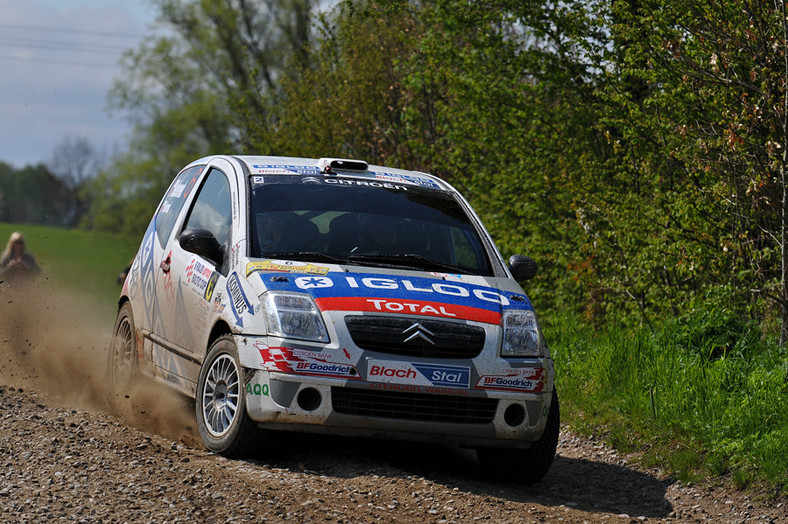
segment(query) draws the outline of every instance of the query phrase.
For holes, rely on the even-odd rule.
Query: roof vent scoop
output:
[[[325,173],[330,173],[335,170],[348,171],[365,171],[369,168],[367,162],[361,160],[330,158],[320,158],[318,162],[319,169]]]

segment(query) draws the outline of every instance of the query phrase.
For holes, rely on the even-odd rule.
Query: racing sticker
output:
[[[349,365],[335,363],[317,362],[304,361],[302,362],[296,362],[294,371],[299,374],[320,375],[332,377],[347,378],[357,376],[354,367]]]
[[[204,292],[203,297],[206,301],[210,302],[213,296],[214,291],[216,283],[219,277],[219,273],[214,271],[209,278]]]
[[[243,327],[243,315],[247,312],[254,314],[251,308],[251,305],[242,288],[237,274],[233,273],[227,280],[227,291],[230,297],[230,301],[232,306],[232,310],[236,320],[236,324]]]
[[[259,271],[270,271],[292,273],[298,273],[326,275],[330,268],[318,266],[303,262],[280,260],[264,260],[264,261],[248,263],[246,267],[246,276],[248,277],[253,273]]]
[[[499,390],[525,392],[534,393],[541,392],[544,387],[544,372],[543,368],[519,368],[517,369],[504,370],[511,372],[504,375],[482,375],[474,388],[478,389]]]
[[[203,294],[203,298],[210,300],[210,296],[213,292],[213,286],[218,278],[218,275],[209,268],[205,266],[196,259],[192,259],[191,263],[186,267],[186,281],[197,289],[197,291]]]
[[[458,366],[428,363],[418,363],[403,361],[380,360],[371,358],[366,361],[368,365],[367,380],[371,382],[377,382],[426,386],[433,386],[466,389],[470,388],[470,366]]]
[[[246,388],[245,390],[247,395],[264,396],[269,396],[270,389],[268,384],[252,383],[251,382],[246,384]]]
[[[155,270],[155,264],[153,263],[155,230],[156,216],[151,221],[149,228],[144,237],[140,247],[139,261],[138,265],[140,273],[140,280],[139,285],[141,290],[142,300],[144,305],[145,321],[143,325],[147,328],[151,328],[156,320],[155,313],[158,306],[158,302],[156,293]],[[135,289],[132,287],[132,292],[136,295]]]
[[[377,179],[390,181],[393,182],[404,182],[431,188],[440,189],[440,186],[436,182],[429,178],[406,174],[396,174],[381,172],[372,172],[376,177]]]
[[[203,166],[198,168],[189,170],[181,173],[171,187],[166,195],[167,199],[173,198],[178,199],[182,198],[185,199],[188,197],[196,182],[203,170]]]
[[[323,310],[374,312],[407,314],[471,320],[487,323],[498,324],[500,320],[500,313],[483,309],[437,302],[413,300],[393,300],[358,297],[335,297],[331,298],[316,299],[317,305]]]
[[[330,178],[325,178],[322,183],[334,185],[355,186],[363,186],[367,187],[391,189],[402,191],[408,191],[408,185],[393,184],[389,182],[379,182],[371,180],[352,179]]]
[[[268,164],[258,165],[256,164],[252,166],[251,174],[257,175],[276,174],[320,174],[320,168],[316,166],[290,165],[278,165]]]
[[[241,239],[243,240],[237,242],[232,246],[231,251],[231,267],[236,267],[238,264],[243,243],[245,242],[245,239]]]
[[[447,278],[454,278],[452,279],[462,280],[463,276],[462,274],[445,273],[437,272],[430,272],[429,274],[436,277],[444,279]]]
[[[375,274],[351,275],[339,276],[313,276],[296,278],[294,283],[297,288],[310,292],[315,298],[317,304],[323,311],[352,311],[406,314],[478,321],[493,324],[499,324],[503,306],[530,310],[530,304],[527,300],[514,303],[505,295],[492,288],[462,283],[417,277],[406,278]]]
[[[221,291],[216,291],[213,301],[213,309],[214,313],[220,313],[224,311],[226,304],[222,303],[222,295]]]
[[[263,367],[269,371],[296,374],[348,379],[356,379],[360,378],[354,366],[349,364],[334,361],[341,356],[332,352],[320,352],[300,350],[284,347],[271,347],[261,343],[256,343],[255,346],[258,350],[263,360]],[[345,357],[349,358],[349,354],[344,350]]]

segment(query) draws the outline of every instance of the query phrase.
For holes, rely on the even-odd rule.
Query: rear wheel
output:
[[[116,393],[127,391],[136,378],[138,373],[136,341],[136,336],[132,311],[130,303],[126,302],[119,310],[114,329],[108,359],[108,380],[111,390]]]
[[[520,484],[530,484],[541,481],[551,466],[555,456],[560,430],[560,411],[557,393],[554,389],[544,432],[539,440],[533,443],[529,449],[477,448],[477,456],[482,469],[489,475],[503,480]]]
[[[212,345],[204,362],[199,375],[195,405],[198,430],[205,446],[212,451],[231,458],[237,458],[250,456],[260,449],[266,434],[247,416],[243,372],[240,365],[236,345],[230,336],[225,335],[216,340]]]

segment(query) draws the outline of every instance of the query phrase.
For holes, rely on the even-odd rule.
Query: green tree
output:
[[[67,192],[64,203],[68,209],[63,225],[70,227],[77,225],[88,210],[89,202],[84,199],[83,189],[102,169],[105,159],[86,138],[67,135],[57,144],[47,165],[48,168],[63,185]]]
[[[116,81],[110,96],[110,107],[117,111],[127,111],[135,125],[128,151],[115,158],[110,165],[84,193],[94,204],[83,223],[86,227],[138,233],[143,230],[163,192],[179,169],[192,160],[209,154],[249,152],[250,137],[265,135],[269,124],[269,99],[286,72],[284,64],[303,54],[309,34],[308,22],[312,7],[310,0],[216,1],[155,0],[154,5],[160,12],[159,21],[170,30],[143,43],[139,49],[126,53],[123,60],[125,74]]]
[[[20,169],[16,169],[6,163],[0,163],[0,186],[2,190],[0,197],[0,221],[7,222],[37,224],[57,226],[65,225],[69,218],[69,203],[73,197],[69,189],[42,164],[26,166]]]
[[[659,292],[647,298],[651,311],[665,310],[656,302],[663,296],[667,304],[678,304],[720,289],[729,296],[724,306],[759,317],[765,308],[762,298],[771,297],[781,304],[786,302],[779,289],[782,226],[780,204],[784,186],[778,177],[785,164],[779,150],[785,139],[783,98],[785,94],[784,33],[777,4],[742,0],[710,4],[696,0],[614,2],[608,15],[616,53],[612,61],[616,74],[607,80],[601,95],[609,109],[603,125],[611,140],[624,152],[629,178],[646,181],[648,218],[642,229],[625,235],[642,241],[631,250],[647,288]],[[625,88],[627,80],[643,87],[637,97]],[[619,231],[633,223],[616,220]],[[598,225],[607,229],[610,222],[604,219]],[[615,195],[607,197],[616,210]]]
[[[373,162],[407,166],[414,169],[431,170],[433,157],[422,147],[432,136],[428,127],[420,124],[414,127],[407,118],[413,104],[428,106],[435,103],[434,95],[423,90],[416,92],[404,85],[400,62],[414,52],[413,43],[422,29],[419,20],[404,10],[394,16],[382,6],[373,2],[346,2],[322,18],[318,28],[318,35],[308,50],[308,59],[289,65],[295,73],[281,78],[279,95],[272,107],[275,124],[268,135],[255,142],[259,150],[266,147],[281,154],[305,156],[349,156],[367,159]]]

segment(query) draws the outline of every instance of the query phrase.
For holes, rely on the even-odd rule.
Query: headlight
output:
[[[504,312],[502,320],[503,336],[501,351],[501,357],[526,357],[541,356],[543,352],[543,345],[542,338],[535,313],[529,310],[510,310]]]
[[[265,293],[260,297],[268,327],[268,334],[286,338],[293,338],[328,343],[329,339],[326,328],[319,311],[311,297],[301,294],[270,291]]]

